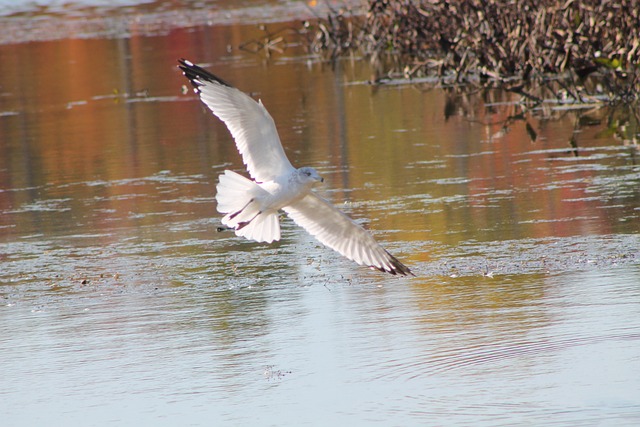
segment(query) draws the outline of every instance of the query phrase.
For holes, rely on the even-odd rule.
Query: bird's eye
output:
[[[311,175],[310,171],[305,171],[305,175],[307,176],[311,176]]]

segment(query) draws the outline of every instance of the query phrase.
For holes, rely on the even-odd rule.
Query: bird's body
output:
[[[410,270],[378,244],[373,236],[328,202],[312,191],[313,186],[323,181],[317,171],[310,167],[294,168],[286,157],[273,120],[261,102],[253,99],[207,71],[186,60],[179,60],[180,68],[194,87],[196,92],[211,111],[226,124],[234,139],[252,180],[227,169],[220,177],[216,197],[218,211],[225,214],[221,222],[234,230],[237,235],[260,242],[272,242],[280,239],[279,211],[283,210],[298,224],[324,244],[356,262],[393,274],[412,274]]]
[[[223,224],[235,229],[237,234],[252,240],[269,243],[280,239],[280,229],[277,217],[281,209],[294,204],[311,192],[313,185],[324,180],[311,168],[301,168],[290,172],[273,180],[260,183],[250,180],[232,171],[227,170],[221,177],[217,189],[218,212],[226,213],[222,220]]]

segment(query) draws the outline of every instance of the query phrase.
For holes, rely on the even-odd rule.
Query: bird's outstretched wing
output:
[[[354,222],[350,218],[328,202],[314,193],[310,193],[297,202],[283,208],[292,219],[322,243],[361,265],[366,265],[391,274],[413,275],[409,269],[384,249],[380,244],[376,242],[372,235]]]
[[[275,177],[290,173],[294,169],[283,150],[273,119],[263,105],[204,69],[182,58],[179,67],[191,83],[203,102],[217,117],[223,121],[231,133],[250,175],[258,182],[270,181]]]

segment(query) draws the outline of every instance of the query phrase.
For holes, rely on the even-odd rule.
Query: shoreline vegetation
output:
[[[331,10],[326,17],[320,17],[314,22],[305,21],[297,31],[309,51],[331,61],[354,55],[368,59],[377,71],[371,83],[379,84],[391,79],[403,78],[412,79],[428,77],[443,85],[464,85],[483,88],[498,87],[517,93],[535,103],[554,98],[563,103],[604,104],[634,103],[640,97],[640,3],[636,0],[582,0],[548,1],[465,0],[453,2],[433,0],[368,0],[361,8],[345,7]]]
[[[325,15],[271,32],[262,24],[263,35],[240,45],[240,49],[271,56],[293,45],[332,64],[342,59],[368,60],[373,71],[368,83],[372,85],[418,83],[422,89],[440,87],[449,94],[444,112],[445,118],[461,113],[471,120],[479,120],[474,113],[477,102],[489,102],[492,112],[500,104],[506,109],[500,118],[482,119],[483,123],[499,127],[490,139],[502,138],[517,123],[523,123],[532,143],[538,139],[538,130],[533,117],[543,122],[560,119],[571,113],[576,127],[568,142],[571,155],[580,156],[580,132],[588,127],[601,126],[603,135],[614,135],[623,145],[631,147],[630,159],[636,165],[640,127],[640,0],[598,1],[594,0],[554,2],[548,1],[465,0],[453,2],[434,0],[362,0],[360,4],[333,8]]]

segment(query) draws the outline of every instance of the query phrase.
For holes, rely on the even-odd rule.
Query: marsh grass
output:
[[[501,87],[518,93],[533,102],[550,97],[572,102],[618,103],[637,100],[640,86],[640,4],[635,0],[600,1],[596,0],[539,1],[469,0],[451,2],[445,1],[369,0],[360,8],[346,7],[332,10],[326,17],[320,17],[314,22],[305,22],[298,31],[305,40],[308,50],[332,61],[344,56],[356,54],[371,60],[376,72],[371,82],[381,83],[390,78],[436,77],[439,84],[463,84],[486,87]]]

